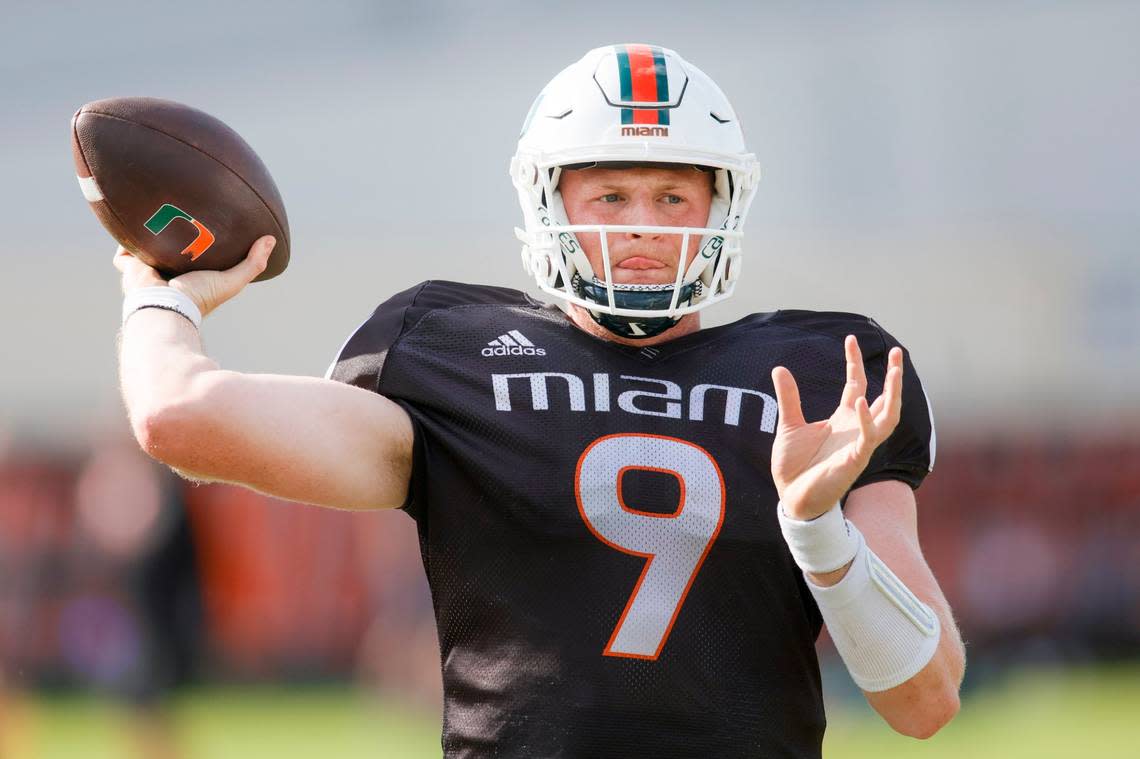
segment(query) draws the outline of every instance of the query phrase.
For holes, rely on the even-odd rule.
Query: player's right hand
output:
[[[124,294],[139,287],[158,286],[169,286],[178,290],[192,299],[204,317],[223,303],[235,296],[265,269],[270,255],[276,243],[275,237],[266,235],[255,241],[244,260],[226,271],[199,270],[180,275],[167,281],[156,270],[137,258],[120,245],[112,262],[122,275],[121,283]]]

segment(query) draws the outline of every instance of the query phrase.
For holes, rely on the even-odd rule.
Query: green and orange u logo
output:
[[[156,236],[160,233],[176,219],[181,218],[193,224],[198,231],[198,237],[180,253],[182,255],[189,255],[192,262],[200,256],[214,243],[215,237],[205,226],[185,212],[174,205],[168,203],[161,206],[145,223],[145,227]]]

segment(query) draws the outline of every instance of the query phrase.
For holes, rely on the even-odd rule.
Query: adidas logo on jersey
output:
[[[485,357],[515,355],[542,356],[546,355],[545,349],[537,347],[528,339],[516,329],[510,331],[489,342],[487,347],[483,348],[481,352]]]

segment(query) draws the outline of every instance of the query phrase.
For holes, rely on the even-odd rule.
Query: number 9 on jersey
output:
[[[698,445],[675,438],[631,433],[605,436],[591,443],[580,456],[576,471],[575,491],[579,512],[594,536],[613,549],[648,559],[605,649],[603,655],[657,660],[691,586],[722,525],[725,507],[725,487],[721,471],[710,454]],[[642,511],[625,504],[622,495],[622,478],[630,469],[663,473],[677,477],[681,498],[672,514]]]

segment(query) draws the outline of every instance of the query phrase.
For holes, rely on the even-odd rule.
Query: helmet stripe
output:
[[[654,47],[652,50],[654,66],[656,73],[657,97],[658,102],[667,102],[670,100],[666,62],[663,54],[660,48]],[[669,124],[669,109],[658,109],[658,124],[665,125]]]
[[[615,49],[618,66],[621,102],[630,102],[633,98],[629,56],[624,47],[619,45]],[[633,124],[633,110],[629,108],[621,108],[621,124]]]
[[[633,92],[631,79],[630,60],[628,52],[621,46],[616,47],[616,54],[619,70],[619,77],[621,98],[622,102],[628,102],[633,100]]]
[[[632,44],[627,46],[628,57],[632,81],[632,101],[637,102],[657,102],[657,79],[652,50],[649,45]],[[658,112],[654,110],[636,109],[633,114],[634,124],[656,124],[659,120]]]
[[[669,91],[666,61],[661,48],[642,44],[631,44],[615,48],[622,102],[646,103],[651,102],[669,102]],[[621,124],[648,124],[669,125],[669,109],[621,108]]]

